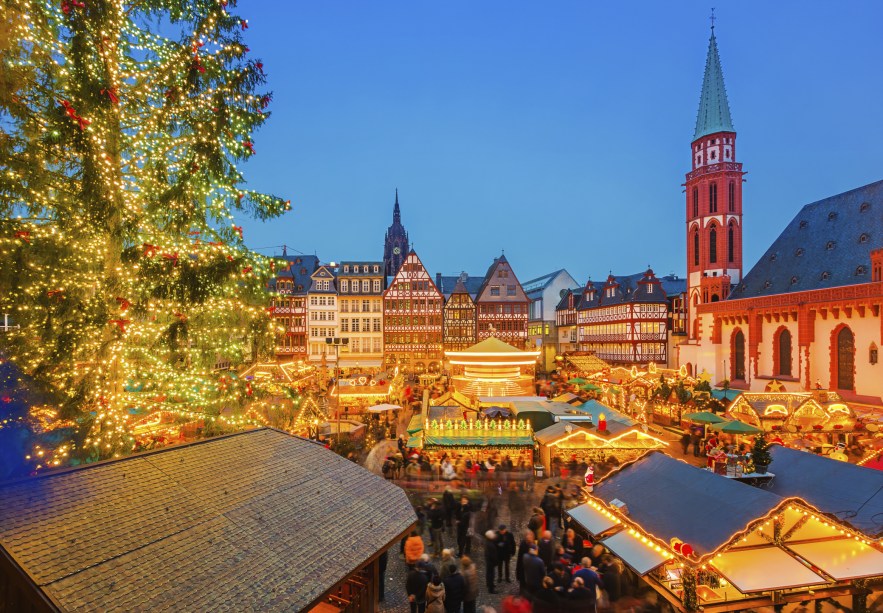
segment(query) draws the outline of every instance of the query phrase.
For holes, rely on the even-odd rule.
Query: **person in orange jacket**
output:
[[[424,552],[424,543],[418,532],[416,530],[411,532],[410,536],[406,539],[405,543],[404,552],[406,564],[410,567],[414,566]]]

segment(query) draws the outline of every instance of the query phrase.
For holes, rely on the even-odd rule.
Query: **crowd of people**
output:
[[[440,500],[431,497],[418,511],[419,525],[402,543],[402,552],[408,571],[405,586],[411,613],[475,613],[480,594],[498,594],[501,584],[517,582],[520,601],[507,601],[519,611],[536,613],[626,611],[633,613],[658,613],[660,609],[653,593],[644,594],[643,599],[635,598],[636,587],[624,571],[623,564],[600,544],[584,539],[564,523],[564,511],[568,495],[560,485],[549,485],[537,506],[532,508],[529,515],[510,514],[510,518],[523,523],[522,531],[503,524],[487,525],[496,518],[464,494],[456,497],[449,487]],[[429,546],[425,545],[422,534],[426,528],[429,533]],[[490,495],[488,506],[492,509],[497,495]],[[473,551],[473,534],[480,546]]]

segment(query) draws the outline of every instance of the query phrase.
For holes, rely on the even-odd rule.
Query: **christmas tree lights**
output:
[[[55,418],[74,425],[70,439],[50,450],[39,447],[38,466],[57,465],[72,457],[89,460],[117,456],[133,448],[132,423],[153,411],[170,411],[190,420],[195,415],[237,426],[254,421],[240,411],[256,394],[252,384],[214,366],[253,360],[272,343],[274,330],[265,307],[265,285],[274,263],[247,250],[235,213],[268,220],[290,209],[288,201],[247,189],[237,165],[256,154],[252,133],[266,121],[270,95],[259,91],[265,80],[262,62],[249,58],[242,36],[248,22],[232,13],[236,0],[145,0],[134,4],[113,0],[5,1],[1,4],[6,35],[0,41],[4,86],[0,95],[0,308],[20,326],[0,338],[2,353],[55,397]],[[42,421],[54,413],[40,408]]]

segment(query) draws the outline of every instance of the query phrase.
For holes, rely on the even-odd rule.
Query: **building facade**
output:
[[[668,364],[667,345],[668,301],[660,281],[655,276],[653,270],[649,269],[638,278],[609,276],[604,285],[597,289],[590,279],[585,287],[577,308],[578,346],[580,352],[592,352],[601,359],[613,364]]]
[[[378,261],[364,262],[343,261],[339,264],[337,274],[339,333],[340,337],[348,339],[347,347],[341,355],[339,364],[340,368],[353,368],[368,372],[376,371],[381,368],[383,357],[383,292],[385,285],[383,263]]]
[[[393,216],[393,222],[389,227],[386,233],[384,241],[383,264],[384,276],[388,278],[394,276],[398,271],[410,251],[408,235],[401,222],[401,216],[397,190],[396,188]]]
[[[316,270],[319,264],[317,256],[307,255],[299,255],[289,256],[284,249],[282,259],[288,263],[287,267],[277,273],[276,277],[271,280],[269,289],[272,295],[270,309],[274,322],[279,329],[276,335],[275,352],[277,361],[293,361],[306,360],[308,356],[308,313],[307,308],[308,294],[312,281],[311,276]]]
[[[465,285],[465,279],[458,279],[451,293],[445,300],[444,313],[443,345],[445,351],[462,351],[476,344],[476,306],[472,296]]]
[[[338,324],[337,289],[336,276],[337,268],[332,263],[319,266],[311,276],[311,283],[308,293],[307,300],[309,341],[308,348],[308,358],[311,362],[318,363],[324,361],[328,363],[336,362],[340,348],[328,343],[326,339],[335,339],[338,335]]]
[[[556,308],[557,351],[557,355],[579,351],[578,322],[578,308],[582,298],[582,291],[566,290]]]
[[[519,349],[525,349],[527,345],[527,326],[530,301],[527,297],[505,256],[501,255],[490,266],[476,297],[476,316],[477,328],[476,339],[480,341],[493,337],[503,341]]]
[[[523,288],[530,301],[528,323],[528,344],[541,352],[540,364],[543,370],[548,371],[555,368],[555,356],[559,354],[559,350],[556,309],[562,298],[568,291],[579,288],[579,285],[567,271],[563,269],[558,270],[528,281],[523,284]]]
[[[437,288],[417,254],[412,249],[383,294],[384,359],[387,370],[391,372],[397,367],[406,373],[441,372],[443,352],[443,295]]]

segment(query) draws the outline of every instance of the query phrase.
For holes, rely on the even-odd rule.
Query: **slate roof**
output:
[[[281,259],[289,263],[287,267],[277,273],[276,277],[270,280],[269,285],[270,291],[275,291],[276,285],[276,278],[291,279],[294,287],[293,294],[306,294],[310,287],[311,283],[311,274],[317,270],[319,263],[319,258],[314,255],[292,255],[294,256],[283,255]]]
[[[673,274],[663,276],[658,278],[667,297],[676,296],[685,293],[687,289],[687,279]]]
[[[772,445],[769,449],[773,459],[771,470],[776,475],[766,489],[775,494],[785,497],[799,497],[825,513],[834,516],[872,538],[883,536],[883,472],[874,469],[834,460],[808,452]]]
[[[308,290],[310,294],[338,294],[337,283],[337,275],[338,269],[328,264],[320,266],[311,277],[311,284]],[[325,290],[319,290],[317,282],[320,280],[330,280],[329,289]]]
[[[62,610],[132,611],[304,610],[346,576],[379,553],[414,523],[416,517],[404,491],[317,444],[272,429],[257,430],[132,456],[0,485],[0,545]]]
[[[611,474],[595,486],[593,494],[608,503],[615,498],[625,502],[628,508],[628,516],[645,530],[666,542],[675,537],[691,545],[698,556],[707,555],[725,544],[736,534],[783,503],[783,499],[774,494],[704,470],[668,456],[661,452],[651,452],[634,462]]]
[[[617,304],[634,303],[654,303],[665,302],[667,298],[666,293],[658,290],[663,289],[662,283],[654,276],[652,269],[649,269],[645,272],[624,276],[609,275],[605,283],[594,284],[590,279],[583,290],[583,295],[577,310],[584,310]],[[617,285],[614,297],[606,297],[605,288],[611,285]],[[594,299],[589,299],[585,292],[590,283],[594,289]],[[647,291],[648,281],[653,282],[658,289],[651,293]]]
[[[870,251],[883,247],[883,180],[804,206],[750,271],[728,296],[729,300],[867,283],[871,280]]]
[[[379,275],[383,275],[383,261],[341,261],[337,268],[337,276],[341,278],[358,277],[375,277]],[[364,271],[365,266],[368,266],[368,272]],[[378,269],[378,272],[374,272],[375,265]]]
[[[478,292],[483,282],[483,278],[479,277],[474,277],[464,272],[459,275],[453,276],[445,276],[440,273],[436,273],[436,286],[446,299],[450,297],[451,294],[455,292],[458,281],[462,280],[466,290],[474,300],[477,296]]]
[[[730,132],[735,132],[732,122],[715,35],[713,29],[709,42],[703,83],[693,140],[697,139],[703,136],[723,131]]]
[[[572,293],[574,296],[574,309],[578,310],[583,296],[582,289],[569,289],[564,292],[555,309],[557,311],[568,310],[568,298]]]

